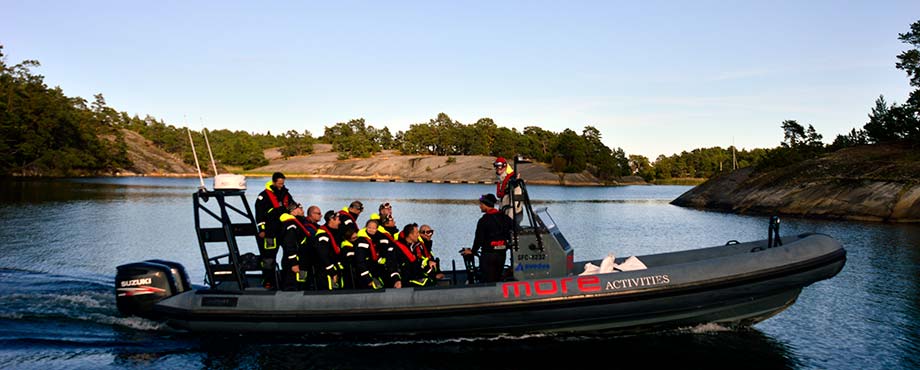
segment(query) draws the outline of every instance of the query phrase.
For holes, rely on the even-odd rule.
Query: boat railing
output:
[[[245,192],[241,190],[218,190],[210,191],[203,189],[193,194],[193,199],[195,211],[195,227],[206,272],[206,283],[214,288],[222,282],[228,282],[235,283],[237,289],[244,290],[247,286],[245,270],[242,266],[237,237],[256,236],[257,230],[254,216],[245,196]],[[226,252],[215,256],[211,256],[208,249],[208,244],[224,244]],[[206,215],[215,221],[220,222],[220,227],[202,227],[202,215]],[[243,207],[237,207],[227,201],[238,197]],[[217,209],[212,209],[205,205],[211,198],[216,201]],[[235,214],[243,218],[241,222],[234,222],[231,216]],[[225,263],[220,262],[225,259]]]

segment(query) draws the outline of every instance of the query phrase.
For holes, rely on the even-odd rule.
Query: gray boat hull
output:
[[[195,332],[282,332],[286,333],[387,335],[539,333],[617,333],[716,323],[730,326],[751,325],[775,315],[793,304],[804,287],[837,274],[845,264],[846,252],[836,240],[820,233],[783,237],[784,246],[767,248],[767,241],[761,241],[639,257],[649,268],[637,271],[547,279],[538,279],[469,286],[391,289],[380,291],[296,292],[192,290],[168,298],[154,305],[154,312],[172,327]]]

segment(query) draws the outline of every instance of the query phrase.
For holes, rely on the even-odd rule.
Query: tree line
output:
[[[320,142],[330,143],[341,159],[356,157],[368,157],[382,150],[394,149],[403,154],[418,154],[448,156],[459,155],[480,155],[510,158],[518,154],[552,165],[553,171],[571,173],[588,171],[603,181],[631,174],[626,154],[621,148],[611,149],[602,142],[600,130],[592,126],[586,126],[580,135],[570,128],[558,133],[530,125],[521,132],[516,129],[498,126],[491,118],[482,118],[471,124],[464,124],[451,118],[443,112],[427,122],[412,124],[407,131],[399,131],[393,136],[387,127],[378,129],[365,123],[365,119],[356,119],[326,127]]]
[[[107,119],[110,112],[100,95],[92,104],[84,99],[67,97],[59,87],[50,88],[45,84],[43,76],[31,73],[31,68],[41,66],[37,60],[26,60],[14,65],[7,64],[0,44],[0,138],[0,174],[19,173],[29,175],[48,174],[62,176],[91,174],[115,171],[130,164],[127,155],[127,149],[120,131]]]
[[[219,165],[250,169],[269,164],[262,151],[277,147],[284,158],[312,153],[315,142],[331,144],[340,158],[369,157],[382,150],[394,149],[403,154],[513,156],[519,154],[547,164],[556,172],[571,173],[586,171],[605,181],[628,175],[638,175],[650,181],[684,177],[707,178],[741,167],[776,168],[856,145],[895,142],[920,143],[920,20],[912,24],[909,32],[898,35],[901,41],[913,47],[897,56],[896,67],[907,73],[910,85],[916,88],[904,104],[887,103],[882,95],[875,102],[864,125],[836,138],[829,146],[822,142],[823,136],[811,125],[805,126],[792,119],[779,124],[785,136],[780,146],[770,149],[737,150],[731,147],[700,148],[668,156],[660,155],[653,161],[638,155],[628,155],[620,148],[611,148],[604,144],[599,129],[588,124],[580,133],[570,129],[554,132],[529,125],[521,131],[497,125],[491,118],[483,118],[465,125],[442,112],[427,122],[412,124],[408,130],[393,134],[387,127],[376,128],[359,118],[325,127],[322,137],[314,138],[310,132],[292,130],[276,135],[222,129],[209,132],[208,137]],[[14,65],[7,64],[0,46],[0,174],[82,175],[112,172],[131,167],[122,129],[136,131],[159,147],[178,156],[189,165],[195,162],[186,130],[150,116],[140,118],[108,107],[102,94],[95,95],[93,102],[65,96],[59,87],[49,88],[41,75],[32,73],[31,69],[40,65],[38,61],[26,60]],[[201,132],[192,132],[200,162],[209,163]]]

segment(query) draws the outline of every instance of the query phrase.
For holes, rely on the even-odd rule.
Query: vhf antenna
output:
[[[199,163],[196,152],[195,147],[190,130],[187,125],[187,131],[189,138],[191,147],[195,161],[196,167],[198,174],[200,182],[199,190],[207,190],[203,180],[203,176],[201,172]]]
[[[213,169],[215,174],[215,177],[218,176],[218,171],[216,165],[208,139],[207,133],[207,129],[203,128],[203,132],[211,163]],[[201,122],[203,127],[204,127],[202,122]]]

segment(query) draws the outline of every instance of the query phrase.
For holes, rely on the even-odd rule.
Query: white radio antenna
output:
[[[198,172],[200,183],[200,189],[206,189],[206,187],[203,180],[203,176],[201,172],[199,163],[196,152],[195,147],[190,130],[188,127],[186,127],[189,138],[192,151],[193,152],[193,156],[195,160],[196,168]]]
[[[215,174],[215,177],[218,176],[218,173],[216,165],[208,139],[207,133],[207,129],[203,127],[203,132],[211,163],[213,169]]]

